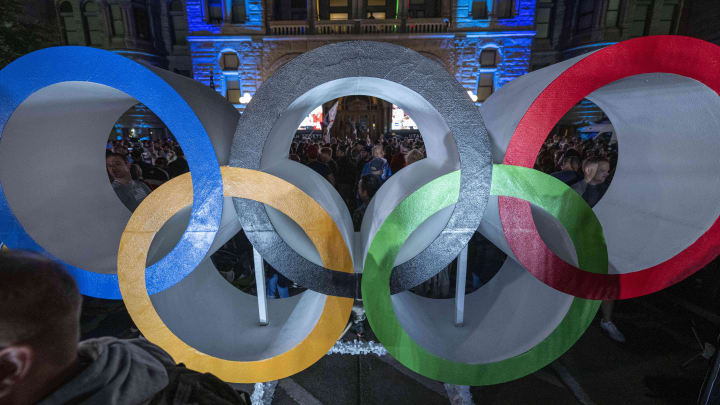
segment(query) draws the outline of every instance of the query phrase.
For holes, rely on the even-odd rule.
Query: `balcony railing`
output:
[[[406,23],[406,32],[411,33],[436,33],[447,32],[449,27],[449,23],[445,20],[440,18],[424,18],[422,19],[408,19]]]
[[[316,34],[327,35],[352,34],[356,32],[355,26],[355,22],[346,20],[338,20],[336,21],[320,21],[315,24],[315,30]]]
[[[401,19],[390,19],[342,20],[332,21],[322,20],[315,23],[314,32],[312,32],[307,21],[273,21],[269,23],[271,35],[289,35],[294,36],[315,34],[322,35],[370,34],[422,33],[438,33],[447,32],[449,28],[448,21],[441,18],[428,18],[424,19],[407,19],[404,25]]]
[[[402,21],[398,19],[376,20],[361,20],[359,25],[359,29],[360,33],[365,34],[381,34],[396,33],[401,32],[402,26]]]
[[[269,23],[270,27],[270,31],[271,35],[291,35],[293,36],[310,34],[308,22],[303,20],[295,21],[272,21]]]

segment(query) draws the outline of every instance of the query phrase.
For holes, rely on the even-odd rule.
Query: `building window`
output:
[[[425,0],[409,0],[408,15],[411,18],[425,18]]]
[[[613,27],[617,26],[620,6],[620,0],[608,0],[608,4],[606,13],[605,24],[606,27]]]
[[[68,45],[83,45],[84,43],[82,36],[82,32],[79,30],[75,19],[72,5],[68,2],[64,2],[60,4],[58,11],[64,35],[65,43]]]
[[[112,31],[114,36],[119,37],[123,37],[125,33],[124,21],[121,8],[118,4],[114,4],[110,6],[110,10],[112,25]]]
[[[487,2],[484,0],[476,0],[472,2],[471,15],[472,19],[479,20],[488,18],[488,13]]]
[[[103,23],[100,17],[99,9],[97,3],[93,1],[88,1],[83,6],[83,20],[85,32],[89,45],[98,47],[103,46],[104,40],[104,34]]]
[[[594,0],[580,0],[577,20],[576,31],[581,31],[591,29],[593,25],[594,12],[595,6]]]
[[[216,24],[220,24],[223,19],[222,6],[222,0],[208,0],[208,22]]]
[[[408,7],[408,18],[434,18],[439,17],[440,13],[439,7],[440,5],[440,1],[434,0],[409,0]]]
[[[139,39],[150,40],[151,36],[150,23],[147,12],[144,8],[138,7],[133,8],[134,21],[136,30],[136,34]]]
[[[306,0],[273,0],[273,20],[296,20],[301,21],[307,19],[307,5]]]
[[[513,0],[495,0],[494,15],[498,18],[511,18],[513,15]]]
[[[480,66],[483,68],[496,68],[499,62],[499,54],[497,49],[491,48],[486,48],[481,51],[480,58]]]
[[[498,49],[494,47],[487,47],[482,49],[479,58],[479,63],[480,67],[477,85],[477,102],[484,102],[494,91],[494,80],[497,68],[500,62],[500,54]]]
[[[173,41],[174,45],[187,45],[187,31],[188,29],[182,2],[179,0],[172,0],[169,5],[169,10],[170,22],[172,26]]]
[[[171,0],[169,5],[169,9],[171,13],[182,13],[184,12],[184,8],[181,0]]]
[[[477,98],[477,102],[482,102],[489,98],[494,91],[494,72],[481,72],[478,79]]]
[[[630,30],[630,37],[637,37],[642,36],[647,34],[647,22],[651,7],[651,0],[637,0],[635,6],[633,10],[632,19],[632,24]]]
[[[240,104],[241,92],[240,86],[239,79],[237,75],[232,76],[228,75],[225,75],[226,89],[226,97],[229,102],[233,104]]]
[[[221,55],[220,61],[220,65],[223,71],[237,71],[239,67],[239,59],[238,55],[234,52],[226,52]]]
[[[550,29],[552,9],[552,4],[546,6],[538,5],[536,13],[536,38],[540,39],[549,38],[550,36]]]
[[[319,0],[319,8],[318,12],[321,20],[346,20],[350,18],[350,13],[349,0]]]
[[[676,20],[679,8],[679,0],[665,0],[660,10],[660,17],[658,22],[653,27],[651,35],[665,35],[673,33]]]
[[[396,18],[395,14],[397,2],[390,0],[367,0],[366,7],[366,18],[371,19],[389,19]]]
[[[245,0],[232,0],[231,7],[231,20],[233,24],[244,24],[246,20]]]

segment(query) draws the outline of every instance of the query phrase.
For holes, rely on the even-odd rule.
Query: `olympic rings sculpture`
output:
[[[478,112],[459,84],[440,67],[412,51],[389,44],[356,42],[327,45],[296,58],[265,82],[240,119],[231,107],[213,92],[196,83],[101,50],[78,47],[51,48],[26,55],[0,71],[0,240],[10,248],[35,249],[62,260],[86,295],[123,300],[141,333],[190,367],[232,382],[257,382],[280,379],[302,371],[326,354],[341,334],[351,311],[354,279],[362,272],[362,294],[370,326],[389,353],[414,372],[448,383],[472,385],[496,384],[525,376],[555,360],[576,342],[596,315],[600,299],[630,298],[657,291],[684,279],[719,254],[720,211],[695,196],[715,197],[717,164],[709,159],[716,141],[702,135],[720,130],[720,79],[711,68],[720,65],[720,48],[702,41],[683,37],[658,36],[634,39],[534,72],[499,89]],[[347,229],[347,214],[337,209],[337,197],[315,174],[287,161],[288,132],[318,102],[350,94],[354,91],[390,99],[415,114],[426,141],[429,159],[399,172],[386,183],[370,205],[359,237]],[[47,173],[15,167],[41,142],[56,142],[57,163],[82,154],[64,155],[64,143],[75,147],[111,126],[122,111],[137,101],[143,102],[163,120],[186,151],[191,172],[165,183],[144,200],[131,216],[121,210],[109,215],[113,197],[104,177],[70,179],[59,187],[27,187]],[[643,163],[652,169],[667,163],[668,153],[694,157],[696,181],[659,179],[692,198],[683,212],[677,211],[675,196],[641,188],[652,202],[636,196],[623,178],[631,164],[621,155],[615,180],[604,200],[593,209],[561,181],[530,168],[548,132],[572,106],[586,96],[607,112],[618,132],[634,132],[641,141],[627,140],[627,151],[648,150]],[[230,312],[243,310],[241,293],[222,283],[206,256],[241,223],[253,244],[274,267],[309,290],[300,297],[272,303],[284,311],[279,327],[257,327]],[[510,256],[496,277],[466,298],[472,311],[464,328],[453,328],[444,300],[428,300],[404,291],[440,271],[463,247],[477,228]],[[619,213],[619,206],[644,220],[661,218],[633,232],[617,227],[605,212]],[[646,106],[627,107],[639,99],[680,111],[648,120]],[[617,246],[618,228],[640,241],[630,247],[638,253],[631,259]],[[80,186],[98,184],[105,181],[105,192],[94,207]],[[684,90],[671,96],[691,98],[696,104],[687,108],[666,101],[668,87]],[[116,270],[99,259],[108,243],[116,243]],[[46,207],[50,197],[79,205],[77,212],[65,213],[65,207]],[[68,117],[68,107],[98,110],[88,118]],[[671,147],[674,132],[690,137],[684,150]],[[77,92],[76,101],[50,108],[70,90]],[[54,141],[43,134],[47,129],[77,137]],[[59,217],[53,223],[66,239],[44,229],[51,217]],[[57,172],[68,176],[78,168],[61,164]],[[104,230],[117,240],[93,242]],[[651,134],[669,143],[646,146]],[[671,248],[655,248],[650,244],[673,240]],[[637,238],[645,232],[662,234],[656,238]],[[216,105],[220,113],[210,114],[206,105]],[[246,340],[237,337],[237,326],[243,327]]]

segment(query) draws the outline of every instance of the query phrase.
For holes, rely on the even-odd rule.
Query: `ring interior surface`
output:
[[[476,108],[463,88],[438,64],[408,49],[385,43],[357,41],[325,46],[299,56],[275,72],[258,91],[239,121],[230,161],[232,166],[266,170],[296,183],[328,210],[341,228],[346,242],[352,248],[356,272],[361,272],[363,254],[377,227],[397,203],[421,184],[458,168],[462,170],[461,199],[456,205],[442,212],[421,232],[417,232],[402,253],[391,283],[392,292],[398,292],[417,285],[438,272],[454,259],[478,226],[487,200],[491,173],[489,147],[486,131]],[[349,94],[362,94],[383,98],[405,109],[418,124],[428,145],[428,161],[402,169],[388,187],[380,189],[368,208],[360,235],[353,235],[348,212],[336,191],[313,171],[287,159],[290,142],[299,122],[319,103]],[[352,280],[330,280],[301,233],[286,225],[287,221],[256,203],[236,200],[236,208],[245,229],[254,227],[258,231],[247,233],[251,242],[273,267],[300,284],[318,291],[352,297],[356,290]]]

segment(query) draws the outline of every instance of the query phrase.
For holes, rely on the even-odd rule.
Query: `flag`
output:
[[[339,102],[339,98],[331,108],[326,117],[327,124],[325,129],[325,133],[323,139],[323,143],[330,143],[330,130],[333,125],[336,115]]]

